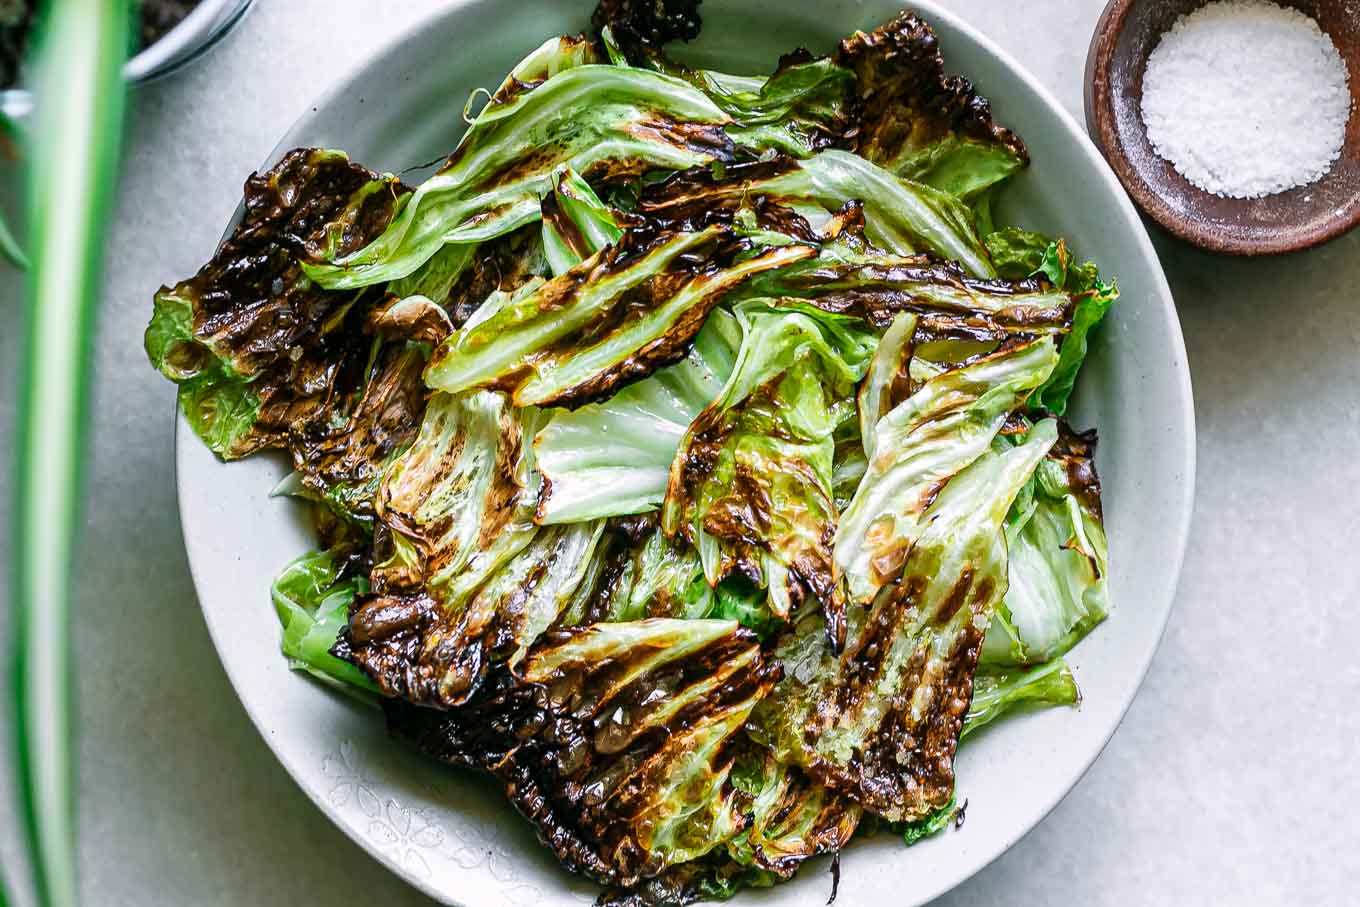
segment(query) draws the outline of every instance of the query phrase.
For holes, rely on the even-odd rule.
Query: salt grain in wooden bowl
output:
[[[1349,76],[1349,89],[1353,102],[1339,157],[1318,181],[1252,200],[1223,197],[1196,187],[1155,151],[1148,139],[1140,107],[1148,57],[1179,17],[1206,5],[1205,0],[1111,0],[1099,21],[1089,49],[1086,67],[1085,108],[1088,131],[1138,206],[1168,231],[1200,247],[1227,254],[1264,255],[1298,251],[1332,239],[1360,223],[1360,118],[1355,101],[1360,100],[1360,0],[1278,0],[1279,5],[1296,8],[1316,21],[1345,61]]]

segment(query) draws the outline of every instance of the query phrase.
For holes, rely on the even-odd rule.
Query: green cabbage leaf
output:
[[[647,231],[629,233],[617,243],[598,252],[568,272],[494,309],[483,305],[486,316],[470,320],[436,352],[425,375],[428,385],[451,393],[478,387],[506,390],[518,406],[576,406],[611,395],[618,388],[682,358],[710,312],[725,295],[761,273],[802,261],[814,253],[809,246],[786,246],[735,259],[749,245],[719,226],[699,232],[654,235]]]
[[[737,574],[768,590],[770,612],[784,618],[807,597],[833,603],[841,599],[829,551],[837,517],[832,491],[833,432],[841,420],[838,411],[852,406],[854,388],[866,370],[875,339],[850,319],[821,312],[749,301],[736,308],[744,334],[735,367],[720,396],[701,413],[687,431],[674,460],[661,517],[662,529],[696,546],[710,585]]]
[[[444,166],[415,190],[384,234],[357,251],[316,257],[304,267],[309,277],[329,289],[353,289],[398,279],[415,271],[447,244],[479,242],[496,237],[540,219],[540,199],[551,190],[553,176],[563,165],[597,179],[620,179],[659,169],[683,169],[731,159],[732,142],[722,128],[731,120],[708,97],[681,80],[643,69],[587,63],[561,70],[530,90],[519,92],[502,103],[491,103],[480,113]]]
[[[690,423],[718,396],[732,372],[741,340],[741,329],[733,315],[719,308],[710,315],[683,360],[625,387],[608,399],[570,411],[556,411],[534,440],[537,461],[545,479],[536,519],[545,524],[645,512],[656,508],[664,498],[672,462]]]
[[[983,633],[1006,589],[1007,559],[1002,526],[1012,503],[1057,437],[1056,426],[1050,421],[1037,423],[1022,444],[1003,450],[988,450],[945,484],[926,513],[927,525],[909,554],[896,584],[886,587],[866,612],[852,610],[845,648],[835,655],[825,638],[820,614],[804,613],[776,652],[785,667],[785,676],[754,718],[752,733],[782,760],[801,766],[815,780],[851,795],[866,809],[890,821],[918,821],[945,805],[954,791],[953,761],[969,700]]]
[[[441,712],[394,701],[386,705],[392,729],[447,763],[485,768],[503,781],[510,797],[566,866],[605,883],[629,888],[674,866],[707,856],[746,828],[748,798],[730,779],[742,728],[756,703],[767,694],[778,670],[763,657],[757,639],[731,621],[650,619],[550,631],[533,648],[514,673],[505,672],[465,709]]]
[[[1022,493],[1007,520],[1006,535],[1010,559],[1009,588],[986,637],[982,658],[985,664],[1016,666],[1047,662],[1066,653],[1107,616],[1108,604],[1108,549],[1102,521],[1099,481],[1094,468],[1094,434],[1079,435],[1062,425],[1059,440]]]
[[[1059,657],[1048,662],[1027,668],[980,668],[975,676],[972,697],[961,736],[966,737],[1012,711],[1022,707],[1046,707],[1079,704],[1080,696],[1074,677],[1065,662]]]
[[[349,692],[376,692],[377,688],[360,669],[330,652],[348,621],[349,609],[355,598],[368,592],[368,580],[353,572],[352,551],[342,548],[307,553],[288,564],[271,585],[271,598],[283,629],[281,647],[291,666]]]
[[[1060,350],[1061,358],[1051,377],[1035,396],[1034,403],[1037,407],[1057,415],[1064,414],[1078,374],[1088,352],[1091,334],[1120,295],[1116,283],[1102,279],[1094,262],[1077,263],[1072,257],[1064,241],[1016,228],[1005,228],[986,235],[985,241],[1001,273],[1013,279],[1042,276],[1052,286],[1070,295],[1074,305],[1070,331]]]
[[[1050,374],[1058,358],[1051,339],[1046,338],[996,353],[961,368],[939,374],[877,421],[873,433],[873,451],[865,475],[840,520],[835,540],[835,562],[846,581],[852,602],[870,604],[882,587],[896,578],[929,525],[927,516],[941,488],[990,449],[992,442],[1006,420]]]

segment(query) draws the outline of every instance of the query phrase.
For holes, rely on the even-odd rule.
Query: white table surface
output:
[[[1317,251],[1269,261],[1235,261],[1204,255],[1154,233],[1179,306],[1193,374],[1198,422],[1199,478],[1192,538],[1175,611],[1148,680],[1106,752],[1061,806],[1017,847],[940,902],[949,906],[1355,904],[1360,865],[1360,773],[1353,764],[1360,738],[1360,383],[1360,235],[1358,231]],[[136,91],[111,242],[97,363],[85,531],[75,583],[81,680],[80,865],[87,904],[110,906],[428,904],[331,826],[284,773],[237,703],[204,629],[181,542],[172,477],[173,388],[147,366],[140,341],[157,285],[193,272],[211,253],[248,173],[263,160],[281,133],[334,78],[446,0],[263,0],[225,44],[186,73]],[[1102,0],[954,0],[953,5],[1021,60],[1080,118],[1082,61]],[[0,303],[11,327],[0,331],[0,358],[9,376],[16,357],[18,294],[13,272],[0,272]],[[0,809],[0,847],[13,874],[18,832]],[[0,434],[9,442],[14,406],[12,380],[0,394]],[[262,607],[261,590],[242,590],[242,607]]]

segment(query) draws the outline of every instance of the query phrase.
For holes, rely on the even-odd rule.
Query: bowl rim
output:
[[[140,51],[126,62],[123,70],[124,78],[131,82],[140,82],[166,75],[205,53],[236,25],[253,3],[253,0],[200,0],[199,4],[160,38]]]
[[[161,38],[125,61],[122,71],[124,81],[135,84],[152,81],[175,72],[205,55],[233,30],[253,6],[254,0],[205,0]],[[0,112],[13,120],[22,121],[31,115],[34,101],[32,91],[27,87],[18,85],[0,90]]]
[[[1072,141],[1080,147],[1105,179],[1108,199],[1129,223],[1140,252],[1149,263],[1153,295],[1166,319],[1172,348],[1179,353],[1175,377],[1185,406],[1179,417],[1180,458],[1185,470],[1171,525],[1180,527],[1173,542],[1165,606],[1160,608],[1153,641],[1137,669],[1136,680],[1114,710],[1116,716],[1099,746],[1092,749],[1068,784],[1048,800],[1028,825],[1020,825],[1009,842],[978,860],[967,873],[933,883],[922,903],[933,901],[984,870],[1038,827],[1081,781],[1108,746],[1141,689],[1162,642],[1176,599],[1192,523],[1196,469],[1196,429],[1193,394],[1183,335],[1168,281],[1145,225],[1104,156],[1072,114],[1051,91],[1011,55],[961,15],[941,6],[942,0],[899,0],[902,8],[914,11],[930,23],[946,23],[994,58],[1060,119]],[[465,904],[443,888],[405,869],[398,860],[352,826],[320,790],[302,781],[304,769],[283,752],[263,714],[242,696],[236,666],[226,660],[222,643],[229,631],[200,598],[200,608],[217,656],[237,698],[261,737],[296,785],[328,820],[389,872],[441,904]],[[375,61],[390,54],[439,21],[472,7],[497,4],[500,0],[456,0],[421,17],[335,77],[290,126],[261,163],[266,168],[295,146],[287,140],[339,98]],[[200,443],[176,404],[174,424],[176,502],[190,575],[197,593],[204,570],[197,562],[187,528],[191,524],[180,485],[186,451]],[[244,211],[239,204],[222,236],[228,237]]]
[[[1319,246],[1348,232],[1360,224],[1360,206],[1354,206],[1342,216],[1335,216],[1311,228],[1295,230],[1260,239],[1228,235],[1215,231],[1209,226],[1178,215],[1148,183],[1128,157],[1117,130],[1112,86],[1109,74],[1115,46],[1134,8],[1141,0],[1109,0],[1097,21],[1088,49],[1084,80],[1084,112],[1088,132],[1124,188],[1140,209],[1171,234],[1197,247],[1220,254],[1250,257],[1291,254]],[[1199,0],[1202,6],[1213,0]]]

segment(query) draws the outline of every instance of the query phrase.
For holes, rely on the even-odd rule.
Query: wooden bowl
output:
[[[1360,17],[1355,0],[1277,0],[1310,15],[1329,36],[1346,62],[1353,104],[1340,157],[1319,181],[1258,199],[1221,198],[1195,187],[1154,151],[1148,140],[1140,112],[1143,77],[1148,56],[1178,17],[1206,4],[1206,0],[1111,0],[1098,22],[1086,61],[1085,110],[1088,131],[1137,205],[1172,234],[1207,250],[1236,255],[1267,255],[1299,251],[1330,240],[1360,223],[1360,118],[1355,101],[1360,101]]]

